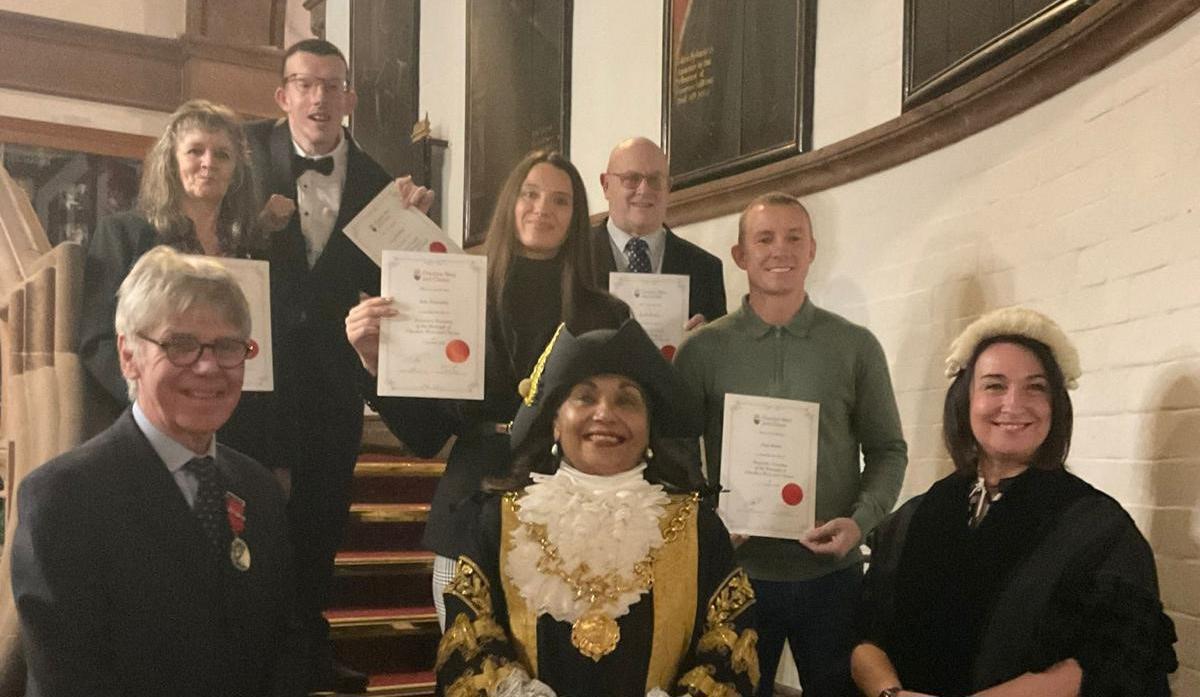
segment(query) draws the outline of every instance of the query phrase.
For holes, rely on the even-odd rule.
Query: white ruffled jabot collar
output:
[[[543,549],[536,530],[544,529],[546,538],[556,549],[565,571],[573,574],[585,564],[588,575],[614,574],[626,579],[635,578],[634,566],[664,544],[660,523],[670,499],[661,485],[648,483],[643,476],[644,464],[626,472],[610,476],[600,476],[583,473],[564,462],[554,475],[533,475],[534,483],[527,487],[515,515],[522,524],[509,533],[512,544],[503,570],[536,615],[549,614],[559,621],[573,622],[594,606],[589,599],[578,597],[572,585],[555,574],[540,571]],[[616,602],[605,603],[604,613],[614,618],[623,616],[647,590],[636,589],[622,594]]]

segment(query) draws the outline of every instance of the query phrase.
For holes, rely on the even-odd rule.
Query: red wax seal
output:
[[[667,344],[660,349],[661,353],[668,361],[672,360],[676,352],[676,347],[672,345]]]
[[[435,253],[446,253],[447,249],[444,243],[434,240],[429,245],[429,251]]]
[[[800,485],[793,483],[789,483],[782,488],[781,495],[783,500],[787,505],[792,506],[798,505],[804,499],[804,493]]]
[[[462,340],[456,339],[447,343],[445,350],[446,357],[453,363],[463,363],[469,358],[470,352],[468,344]]]
[[[247,342],[248,346],[247,359],[248,360],[252,359],[258,356],[260,351],[260,346],[255,340],[251,339]]]

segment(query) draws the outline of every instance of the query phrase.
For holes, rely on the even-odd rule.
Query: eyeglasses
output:
[[[614,176],[618,178],[625,189],[633,190],[638,188],[644,180],[649,189],[657,191],[661,190],[665,187],[666,181],[664,176],[660,174],[646,174],[630,171],[632,172],[609,172],[609,176]]]
[[[156,340],[138,332],[137,336],[160,347],[168,360],[174,367],[185,368],[190,367],[198,362],[205,349],[210,349],[218,366],[225,369],[239,368],[248,358],[252,358],[259,352],[256,342],[229,338],[221,338],[209,343],[202,343],[196,337],[186,334],[176,335],[165,341]]]
[[[293,85],[301,94],[308,94],[314,92],[318,86],[323,86],[327,93],[347,92],[349,88],[348,80],[335,78],[325,79],[305,74],[293,74],[285,77],[282,83]]]

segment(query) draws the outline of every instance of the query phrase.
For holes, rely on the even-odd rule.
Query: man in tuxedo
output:
[[[27,696],[135,697],[163,694],[198,697],[303,695],[301,631],[295,617],[283,495],[275,478],[255,461],[215,441],[215,432],[229,418],[241,394],[245,360],[254,357],[248,305],[235,280],[217,262],[159,247],[142,256],[121,286],[116,314],[120,365],[134,403],[114,424],[91,440],[34,470],[19,486],[19,521],[12,544],[12,579],[28,670]]]
[[[608,218],[592,230],[592,259],[595,283],[602,288],[608,288],[608,274],[613,271],[681,274],[690,276],[689,319],[685,328],[689,329],[727,314],[721,260],[698,246],[677,236],[664,225],[669,194],[668,158],[656,144],[646,138],[638,137],[621,142],[612,150],[606,171],[599,176],[609,207]]]
[[[344,318],[363,292],[379,295],[380,268],[343,233],[344,227],[384,188],[392,184],[391,176],[355,143],[341,123],[353,111],[357,97],[349,84],[347,63],[341,52],[327,41],[312,39],[299,42],[286,50],[276,102],[287,118],[246,125],[259,192],[267,199],[259,220],[272,235],[270,256],[276,384],[281,404],[291,405],[300,456],[281,477],[290,492],[288,511],[297,569],[297,602],[312,652],[310,688],[315,691],[360,692],[366,688],[366,676],[334,664],[328,641],[328,625],[321,613],[328,602],[336,553],[347,523],[353,472],[362,435],[363,401],[359,389],[361,366],[345,337]],[[434,194],[404,177],[396,183],[407,202],[426,213]]]

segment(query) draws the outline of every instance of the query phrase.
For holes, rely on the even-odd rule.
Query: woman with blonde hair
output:
[[[238,118],[230,108],[205,100],[190,100],[179,107],[169,118],[166,128],[144,159],[137,208],[102,219],[87,245],[79,352],[97,392],[110,396],[113,416],[128,405],[127,384],[119,368],[113,320],[116,308],[116,291],[137,260],[153,247],[164,244],[184,253],[243,258],[266,258],[268,240],[256,221],[258,200],[250,167],[249,147]],[[233,417],[219,434],[222,441],[272,467],[286,467],[289,459],[284,416],[272,408],[274,393],[245,393]]]

